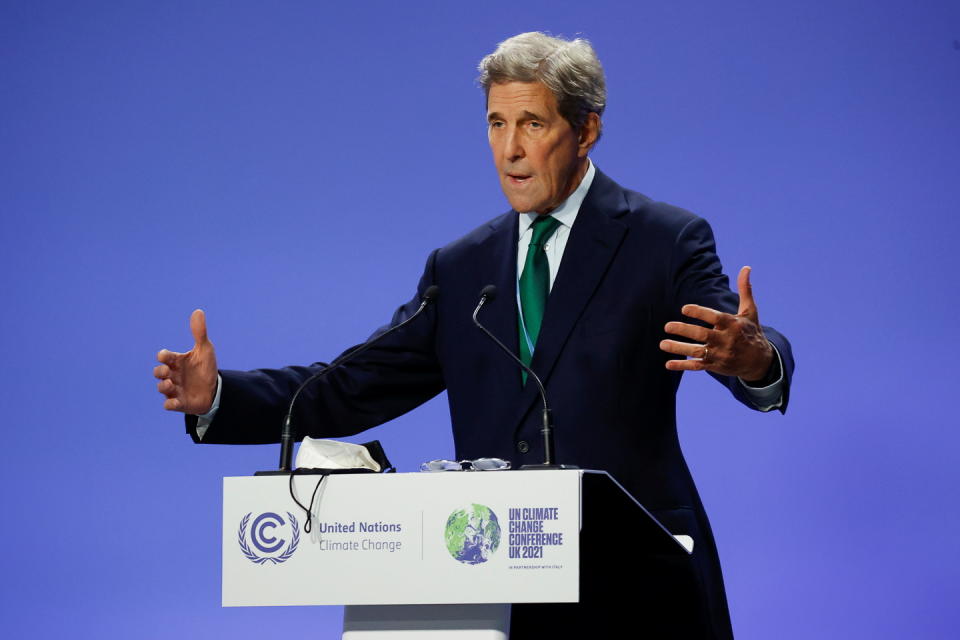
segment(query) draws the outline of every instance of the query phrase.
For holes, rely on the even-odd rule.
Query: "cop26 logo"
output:
[[[238,540],[241,551],[251,562],[258,564],[270,563],[275,564],[284,562],[291,557],[298,547],[300,534],[297,520],[292,513],[286,512],[289,522],[290,540],[289,545],[285,538],[279,538],[288,523],[278,514],[271,512],[265,512],[256,517],[250,526],[252,512],[245,515],[241,520],[238,533]],[[248,544],[248,539],[255,549],[265,555],[260,555]],[[286,548],[278,555],[272,555],[281,550],[286,544]],[[250,529],[249,536],[247,534],[248,524]]]

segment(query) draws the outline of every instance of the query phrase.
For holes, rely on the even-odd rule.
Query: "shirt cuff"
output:
[[[753,387],[747,384],[742,378],[738,378],[742,388],[756,409],[762,412],[767,412],[778,408],[782,405],[783,399],[784,371],[781,356],[775,346],[771,343],[776,356],[780,374],[778,379],[770,385],[763,387]]]
[[[196,428],[197,439],[202,441],[203,436],[212,422],[219,407],[220,403],[222,384],[222,379],[218,373],[217,380],[217,384],[215,396],[210,410],[206,413],[198,416]]]

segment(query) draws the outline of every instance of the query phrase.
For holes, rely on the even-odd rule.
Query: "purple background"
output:
[[[476,62],[503,38],[532,28],[591,38],[608,73],[609,105],[595,163],[621,184],[695,211],[712,221],[728,274],[751,263],[761,317],[791,338],[799,364],[787,416],[749,413],[704,375],[688,375],[679,395],[680,435],[719,540],[735,631],[740,638],[955,638],[958,615],[958,426],[949,403],[957,392],[955,335],[958,286],[950,251],[959,236],[960,6],[955,2],[809,2],[792,8],[768,3],[453,3],[34,2],[5,0],[0,7],[0,252],[3,419],[0,632],[9,637],[259,637],[323,629],[316,637],[339,638],[339,608],[222,609],[219,604],[221,478],[275,465],[275,447],[197,447],[184,434],[180,416],[163,412],[150,372],[157,349],[190,347],[189,311],[203,306],[224,368],[276,366],[328,358],[363,338],[412,294],[427,253],[506,209],[486,146],[483,98],[474,81]],[[401,471],[453,452],[444,397],[359,439],[379,438]]]

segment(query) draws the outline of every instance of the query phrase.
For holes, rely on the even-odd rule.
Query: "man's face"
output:
[[[494,161],[502,188],[513,209],[520,212],[548,213],[564,201],[577,186],[586,168],[586,158],[589,147],[559,113],[555,97],[547,87],[539,82],[511,82],[493,85],[489,88],[487,103],[488,135]]]

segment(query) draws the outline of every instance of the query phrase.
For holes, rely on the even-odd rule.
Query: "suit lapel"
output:
[[[597,169],[593,182],[577,216],[566,245],[559,270],[548,300],[543,322],[531,366],[546,384],[570,334],[603,278],[622,241],[627,229],[617,218],[628,210],[622,189]],[[532,380],[522,389],[520,401],[514,405],[516,412],[512,423],[517,429],[539,395],[536,384]],[[516,279],[516,229],[514,229],[513,242],[512,279]],[[516,335],[516,301],[512,305],[512,332]],[[511,344],[516,345],[519,339],[515,337]],[[511,281],[509,291],[513,292],[514,285]]]

